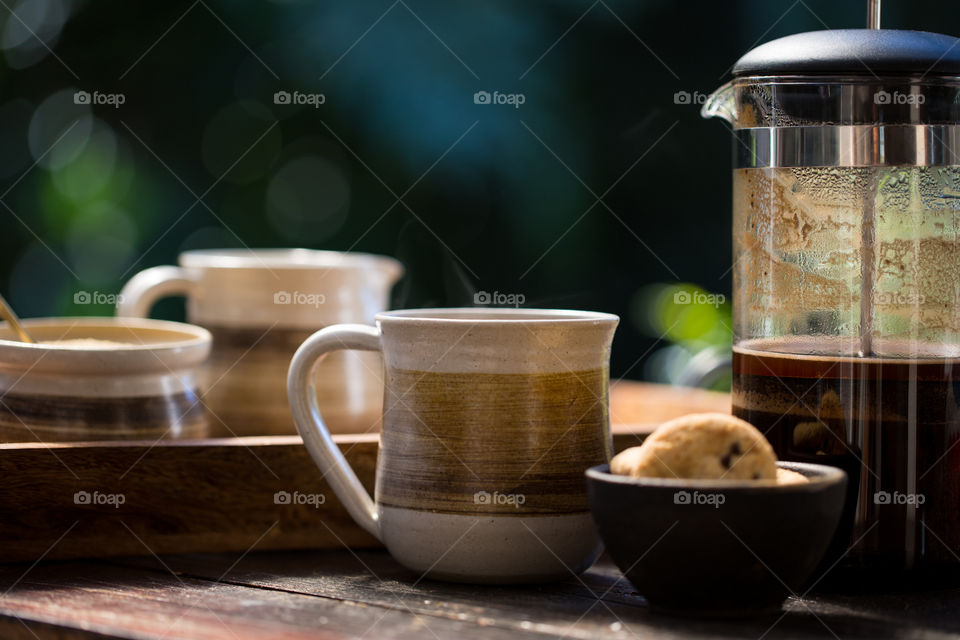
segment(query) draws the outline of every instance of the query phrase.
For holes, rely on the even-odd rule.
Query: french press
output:
[[[733,79],[710,96],[701,113],[706,117],[720,116],[732,125],[734,156],[733,189],[733,412],[765,432],[781,459],[831,464],[845,469],[851,482],[837,547],[849,563],[885,569],[960,568],[960,40],[943,34],[879,28],[879,3],[870,3],[867,29],[830,30],[796,34],[763,44],[745,54],[733,67]]]

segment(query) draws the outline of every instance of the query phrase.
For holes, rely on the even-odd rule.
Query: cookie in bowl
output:
[[[614,457],[610,464],[612,473],[634,477],[748,480],[777,480],[776,456],[770,444],[758,430],[747,422],[727,414],[705,413],[687,415],[663,424],[641,446],[628,449]]]
[[[586,472],[590,508],[608,554],[653,609],[673,614],[714,617],[746,616],[778,612],[787,596],[801,591],[826,553],[841,516],[847,481],[844,471],[830,466],[777,461],[763,436],[749,424],[717,413],[682,417],[661,426],[643,445],[617,455],[610,464],[593,467]]]

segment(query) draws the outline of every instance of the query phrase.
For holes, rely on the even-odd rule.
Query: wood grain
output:
[[[650,431],[661,423],[688,413],[717,412],[730,414],[731,408],[730,394],[685,387],[680,387],[660,384],[642,383],[625,380],[618,380],[611,383],[610,392],[610,409],[611,421],[619,430],[642,431]]]
[[[514,374],[413,371],[388,367],[383,432],[381,439],[381,466],[377,484],[378,500],[387,506],[461,514],[559,514],[580,513],[588,511],[584,470],[609,460],[610,452],[606,370]]]
[[[362,550],[353,554],[336,552],[276,553],[249,556],[234,564],[231,558],[211,554],[167,559],[169,568],[188,576],[324,597],[333,597],[367,605],[408,611],[411,615],[447,617],[473,623],[460,633],[483,637],[484,625],[534,631],[547,636],[589,639],[662,637],[675,638],[834,638],[834,633],[841,638],[914,637],[943,638],[960,631],[960,617],[950,602],[960,595],[960,584],[941,590],[922,589],[914,592],[897,587],[887,594],[841,594],[824,590],[802,600],[790,599],[783,608],[783,619],[774,625],[778,616],[722,621],[656,615],[650,612],[645,601],[606,556],[578,579],[533,587],[461,585],[417,580],[417,576],[396,564],[384,551]],[[166,571],[152,559],[142,559],[136,565]],[[910,629],[910,621],[924,629]]]
[[[203,640],[240,640],[374,638],[420,639],[424,637],[454,637],[465,628],[462,619],[413,615],[401,607],[371,607],[332,596],[317,596],[246,587],[215,580],[201,580],[172,574],[168,571],[147,572],[124,567],[84,563],[61,565],[42,565],[33,569],[20,582],[15,582],[24,570],[0,568],[0,589],[14,587],[0,602],[0,619],[7,624],[3,638],[17,637],[34,638],[16,620],[62,629],[83,630],[101,637],[184,638]],[[534,632],[493,627],[485,629],[484,636],[493,640],[536,637]]]
[[[602,631],[609,622],[609,614],[596,604],[598,595],[625,618],[634,618],[638,612],[629,608],[644,607],[645,602],[611,564],[603,562],[577,579],[571,574],[568,580],[529,587],[519,586],[476,585],[420,580],[420,576],[396,563],[388,554],[379,551],[359,550],[353,553],[328,552],[253,554],[235,563],[214,553],[164,558],[164,564],[179,575],[280,590],[292,593],[340,598],[370,605],[406,609],[417,614],[474,620],[479,617],[502,621],[502,625],[521,630],[521,620],[532,619],[541,622],[540,633],[550,630],[559,635],[579,620],[584,624],[569,629],[570,637],[587,638]],[[155,558],[117,560],[124,566],[146,568],[162,573],[167,570]]]
[[[194,555],[98,562],[43,563],[32,568],[21,565],[0,568],[0,636],[7,638],[60,638],[121,637],[234,638],[244,640],[267,638],[405,638],[459,639],[561,637],[586,640],[648,638],[683,640],[751,638],[792,639],[920,638],[938,640],[954,637],[960,626],[955,604],[960,588],[908,592],[898,589],[885,594],[821,592],[787,602],[779,616],[734,620],[712,620],[656,615],[614,566],[603,559],[579,578],[547,585],[502,587],[461,585],[422,580],[398,565],[382,550],[353,551],[289,552]]]
[[[5,481],[0,496],[0,561],[99,556],[135,555],[217,549],[230,550],[335,547],[345,544],[358,547],[377,545],[377,541],[356,526],[325,483],[298,437],[286,437],[100,444],[0,445],[0,471]],[[376,456],[376,437],[338,436],[342,451],[368,488],[372,489]],[[276,492],[288,492],[290,504],[275,503]],[[86,503],[77,504],[77,492],[86,492]]]

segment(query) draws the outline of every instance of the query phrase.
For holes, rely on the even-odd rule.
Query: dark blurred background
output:
[[[799,31],[863,26],[866,3],[829,0],[698,2],[603,0],[456,3],[416,0],[150,3],[19,0],[0,8],[2,63],[0,106],[0,284],[22,316],[113,314],[111,304],[76,304],[77,291],[115,294],[136,271],[175,260],[187,248],[298,246],[389,254],[406,263],[407,275],[394,291],[393,307],[472,305],[476,291],[521,294],[525,305],[603,310],[623,317],[614,345],[612,375],[652,380],[675,381],[696,352],[729,346],[730,233],[730,139],[725,124],[698,116],[703,98],[729,78],[729,68],[749,47]],[[955,5],[931,0],[885,1],[883,26],[960,34],[960,14]],[[153,315],[182,320],[183,302],[171,299],[158,304]]]

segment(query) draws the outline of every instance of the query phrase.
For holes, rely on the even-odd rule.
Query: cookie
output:
[[[809,479],[805,476],[797,472],[788,469],[778,468],[777,470],[776,481],[778,485],[803,484],[809,482]]]
[[[686,415],[663,424],[639,446],[621,452],[611,460],[611,471],[616,474],[643,477],[698,479],[752,480],[777,480],[776,457],[770,444],[760,432],[749,423],[727,414],[710,413]]]

